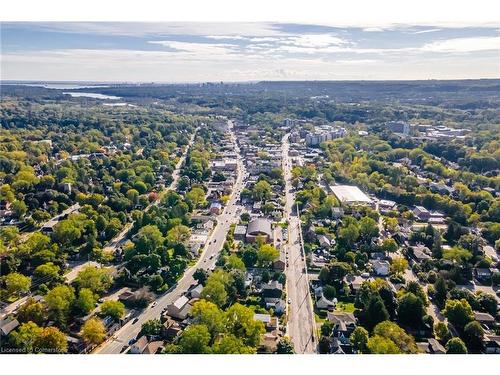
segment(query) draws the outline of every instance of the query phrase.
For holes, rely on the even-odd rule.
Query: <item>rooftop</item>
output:
[[[342,203],[370,203],[373,201],[356,186],[344,185],[333,185],[329,187],[333,193],[338,199]]]

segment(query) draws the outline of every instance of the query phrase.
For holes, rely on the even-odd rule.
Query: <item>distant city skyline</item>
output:
[[[500,78],[500,28],[490,26],[453,27],[413,25],[399,25],[379,27],[340,27],[309,24],[283,23],[77,23],[1,23],[2,58],[1,63],[1,80],[84,81],[174,82],[286,80],[396,80]]]

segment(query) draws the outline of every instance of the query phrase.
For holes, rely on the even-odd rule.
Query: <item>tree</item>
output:
[[[332,300],[336,295],[336,288],[330,285],[327,285],[323,287],[323,293],[325,297],[329,300]]]
[[[212,338],[216,338],[220,334],[225,331],[225,317],[223,313],[216,304],[208,301],[202,300],[198,300],[193,306],[191,311],[191,315],[193,319],[196,324],[201,324],[205,325],[208,329],[210,333]]]
[[[260,343],[260,336],[266,331],[262,322],[254,319],[254,311],[251,309],[238,303],[236,303],[226,310],[226,327],[229,332],[241,339],[246,346],[255,347]]]
[[[208,328],[204,325],[194,324],[187,327],[183,333],[179,341],[179,345],[181,349],[182,353],[193,354],[201,354],[210,353],[210,349],[209,345],[211,338]]]
[[[154,274],[156,275],[152,275],[149,279],[149,285],[155,290],[159,290],[162,286],[164,283],[164,281],[160,274]]]
[[[140,229],[134,241],[135,245],[135,249],[142,254],[149,254],[156,251],[160,247],[162,246],[165,240],[161,232],[156,225],[146,225]]]
[[[85,342],[89,345],[98,345],[103,342],[106,337],[106,331],[104,325],[100,319],[93,317],[86,321],[82,327],[80,333]]]
[[[483,347],[484,331],[480,323],[476,321],[472,321],[465,325],[464,330],[463,338],[467,346],[470,351],[480,351]]]
[[[194,187],[187,193],[186,194],[186,200],[191,203],[194,209],[204,205],[205,201],[205,192],[202,188],[198,187]]]
[[[215,304],[220,307],[224,306],[227,302],[228,295],[226,291],[225,285],[221,282],[217,280],[209,278],[203,290],[202,289],[201,297]]]
[[[67,342],[66,335],[57,328],[55,327],[45,327],[37,338],[35,342],[36,346],[41,352],[62,354],[67,352],[68,346]]]
[[[18,310],[17,320],[22,323],[33,322],[40,326],[43,325],[46,320],[46,313],[44,305],[40,302],[37,301],[33,298],[29,298]]]
[[[4,281],[6,286],[7,293],[12,296],[18,296],[29,291],[31,286],[31,280],[30,278],[19,273],[13,272],[4,277]]]
[[[161,321],[158,319],[151,319],[153,320],[149,320],[142,324],[141,329],[141,334],[149,336],[153,335],[157,336],[160,335],[161,331],[162,325]]]
[[[405,258],[401,257],[398,257],[393,259],[390,268],[392,273],[398,275],[403,274],[408,267],[408,262]]]
[[[261,180],[256,183],[253,188],[253,195],[255,200],[261,201],[270,199],[272,192],[272,188],[270,184],[266,181],[265,180]]]
[[[380,286],[378,286],[378,293],[380,296],[385,306],[391,320],[395,318],[397,306],[397,301],[394,293],[387,283],[385,283]]]
[[[101,308],[100,310],[102,315],[105,316],[111,316],[113,319],[118,320],[122,318],[125,313],[125,307],[123,303],[119,301],[107,300],[101,304]]]
[[[446,343],[451,337],[451,335],[448,327],[446,323],[439,321],[434,326],[434,331],[436,338],[442,342],[442,343]]]
[[[202,285],[205,285],[206,281],[208,278],[208,272],[205,270],[201,268],[197,268],[192,277]]]
[[[78,298],[74,302],[74,307],[80,315],[86,315],[90,313],[94,309],[95,305],[95,298],[94,294],[90,289],[86,288],[82,288],[79,292]]]
[[[481,309],[493,316],[496,316],[497,312],[497,301],[494,295],[486,293],[481,293],[481,294],[477,296],[477,301],[481,307]]]
[[[414,338],[406,333],[403,329],[396,324],[389,321],[385,321],[380,323],[375,327],[373,332],[375,336],[380,336],[393,341],[400,351],[404,353],[417,353],[418,351]]]
[[[190,228],[184,225],[180,224],[175,226],[168,231],[167,235],[167,239],[168,241],[172,246],[176,244],[182,244],[186,243],[189,239],[191,234],[191,232]]]
[[[32,353],[36,347],[36,342],[38,338],[41,334],[44,329],[40,327],[35,323],[30,321],[25,323],[24,323],[15,331],[10,334],[10,341],[16,348],[21,349],[23,353]]]
[[[426,312],[425,307],[421,300],[417,296],[410,292],[403,295],[398,299],[398,306],[397,310],[398,314],[398,319],[401,324],[411,326],[409,327],[418,328],[422,323],[422,319]]]
[[[366,308],[363,312],[363,319],[365,327],[370,331],[378,324],[389,319],[389,315],[387,310],[380,296],[377,294],[371,297]]]
[[[339,238],[347,247],[351,247],[355,244],[358,239],[360,235],[359,229],[358,229],[357,225],[356,225],[352,223],[343,228],[339,229]]]
[[[359,222],[359,230],[360,236],[365,242],[369,242],[371,239],[379,236],[379,231],[378,224],[375,220],[370,217],[366,216],[364,216]]]
[[[445,300],[446,302],[447,294],[447,289],[445,279],[439,276],[434,284],[434,300],[438,306],[443,307]]]
[[[471,307],[467,300],[463,299],[458,300],[454,299],[450,299],[446,301],[445,308],[443,311],[443,315],[447,317],[451,324],[452,324],[458,329],[462,331],[465,325],[474,319],[474,315]]]
[[[19,219],[21,219],[26,213],[28,209],[26,203],[25,205],[24,201],[16,200],[12,202],[12,204],[11,208],[15,217]]]
[[[392,340],[376,335],[368,339],[367,347],[370,353],[375,354],[400,354],[401,350],[397,346]]]
[[[43,281],[45,283],[49,283],[55,281],[59,279],[60,267],[56,265],[55,266],[52,262],[48,262],[37,267],[34,272],[34,276],[38,279]]]
[[[95,266],[89,265],[82,269],[78,274],[74,282],[80,288],[87,288],[98,294],[105,292],[108,290],[112,283],[112,277],[107,269],[99,268]]]
[[[212,354],[252,354],[256,352],[256,349],[245,345],[242,340],[232,334],[227,334],[218,339],[215,343],[212,349]]]
[[[388,231],[392,233],[396,232],[398,226],[398,222],[397,218],[389,217],[384,217],[383,220],[384,227],[386,231]]]
[[[294,348],[293,344],[289,338],[287,337],[283,337],[279,342],[277,346],[277,354],[294,354]]]
[[[381,245],[380,246],[381,251],[390,253],[394,253],[398,250],[398,246],[396,242],[393,238],[387,238],[383,240]]]
[[[460,263],[466,262],[472,258],[472,256],[471,252],[465,249],[458,247],[451,247],[453,248],[444,249],[443,252],[443,258],[447,260],[451,260]]]
[[[229,269],[233,269],[237,270],[246,271],[246,268],[244,262],[235,254],[233,254],[226,258],[226,265]]]
[[[455,338],[452,338],[447,342],[445,346],[447,355],[448,354],[466,354],[468,353],[467,348],[463,341],[459,338],[457,337],[453,337]]]
[[[49,312],[52,317],[59,325],[64,327],[66,323],[66,319],[70,308],[75,298],[74,291],[71,287],[64,285],[59,285],[54,288],[47,293],[45,297],[45,301],[48,307]]]
[[[61,221],[55,225],[54,230],[54,239],[60,244],[66,246],[70,245],[81,238],[82,232],[80,228],[76,224],[74,220],[67,220],[69,219]]]
[[[367,346],[369,339],[368,331],[362,327],[358,325],[353,331],[349,339],[352,344],[357,351],[363,353],[367,352]]]
[[[260,263],[264,265],[268,265],[279,258],[279,251],[273,246],[269,244],[264,244],[262,245],[261,245],[258,251],[257,256]]]

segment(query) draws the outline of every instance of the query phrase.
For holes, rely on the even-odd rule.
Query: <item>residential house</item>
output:
[[[245,236],[247,231],[247,226],[245,225],[238,225],[235,227],[234,234],[234,240],[243,241],[245,240]]]
[[[176,321],[168,317],[167,318],[163,324],[161,329],[161,333],[162,337],[169,341],[171,341],[177,337],[182,332],[182,328],[180,324]]]
[[[202,284],[198,284],[197,286],[192,289],[191,288],[190,294],[191,298],[200,298],[203,290],[203,286]]]
[[[171,317],[182,320],[186,319],[190,311],[192,306],[189,303],[189,299],[185,296],[181,296],[175,301],[169,305],[167,307],[167,314]]]
[[[322,293],[320,297],[316,299],[316,307],[321,310],[328,309],[328,310],[332,310],[336,307],[337,301],[336,297],[332,300],[327,299]]]
[[[500,336],[496,335],[486,335],[484,339],[484,352],[487,354],[500,354]]]
[[[413,213],[417,219],[418,218],[421,221],[427,222],[428,221],[430,217],[430,213],[425,207],[421,206],[415,206]]]
[[[446,350],[436,339],[432,338],[428,338],[427,341],[417,343],[418,348],[423,352],[427,354],[446,354]]]
[[[388,276],[390,268],[390,264],[388,261],[382,260],[370,260],[370,262],[376,275],[381,276]]]
[[[278,259],[273,263],[273,267],[275,270],[284,271],[286,266],[286,258],[285,251],[283,250],[281,250],[279,254],[279,259]]]
[[[163,341],[155,341],[148,343],[148,344],[144,350],[143,350],[142,354],[156,354],[160,352],[163,348]]]
[[[273,280],[266,284],[262,287],[262,296],[264,299],[269,298],[279,298],[282,296],[283,292],[283,285],[277,281]]]
[[[9,317],[0,321],[0,336],[7,336],[20,325],[20,324],[17,319],[14,319]]]
[[[148,344],[148,340],[146,336],[144,335],[143,335],[133,344],[131,346],[130,353],[135,354],[142,354],[143,352],[146,348]]]

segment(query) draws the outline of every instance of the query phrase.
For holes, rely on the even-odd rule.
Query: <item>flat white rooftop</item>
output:
[[[365,203],[369,204],[373,201],[356,186],[344,185],[331,185],[330,188],[333,193],[341,203],[351,204],[352,203]]]

